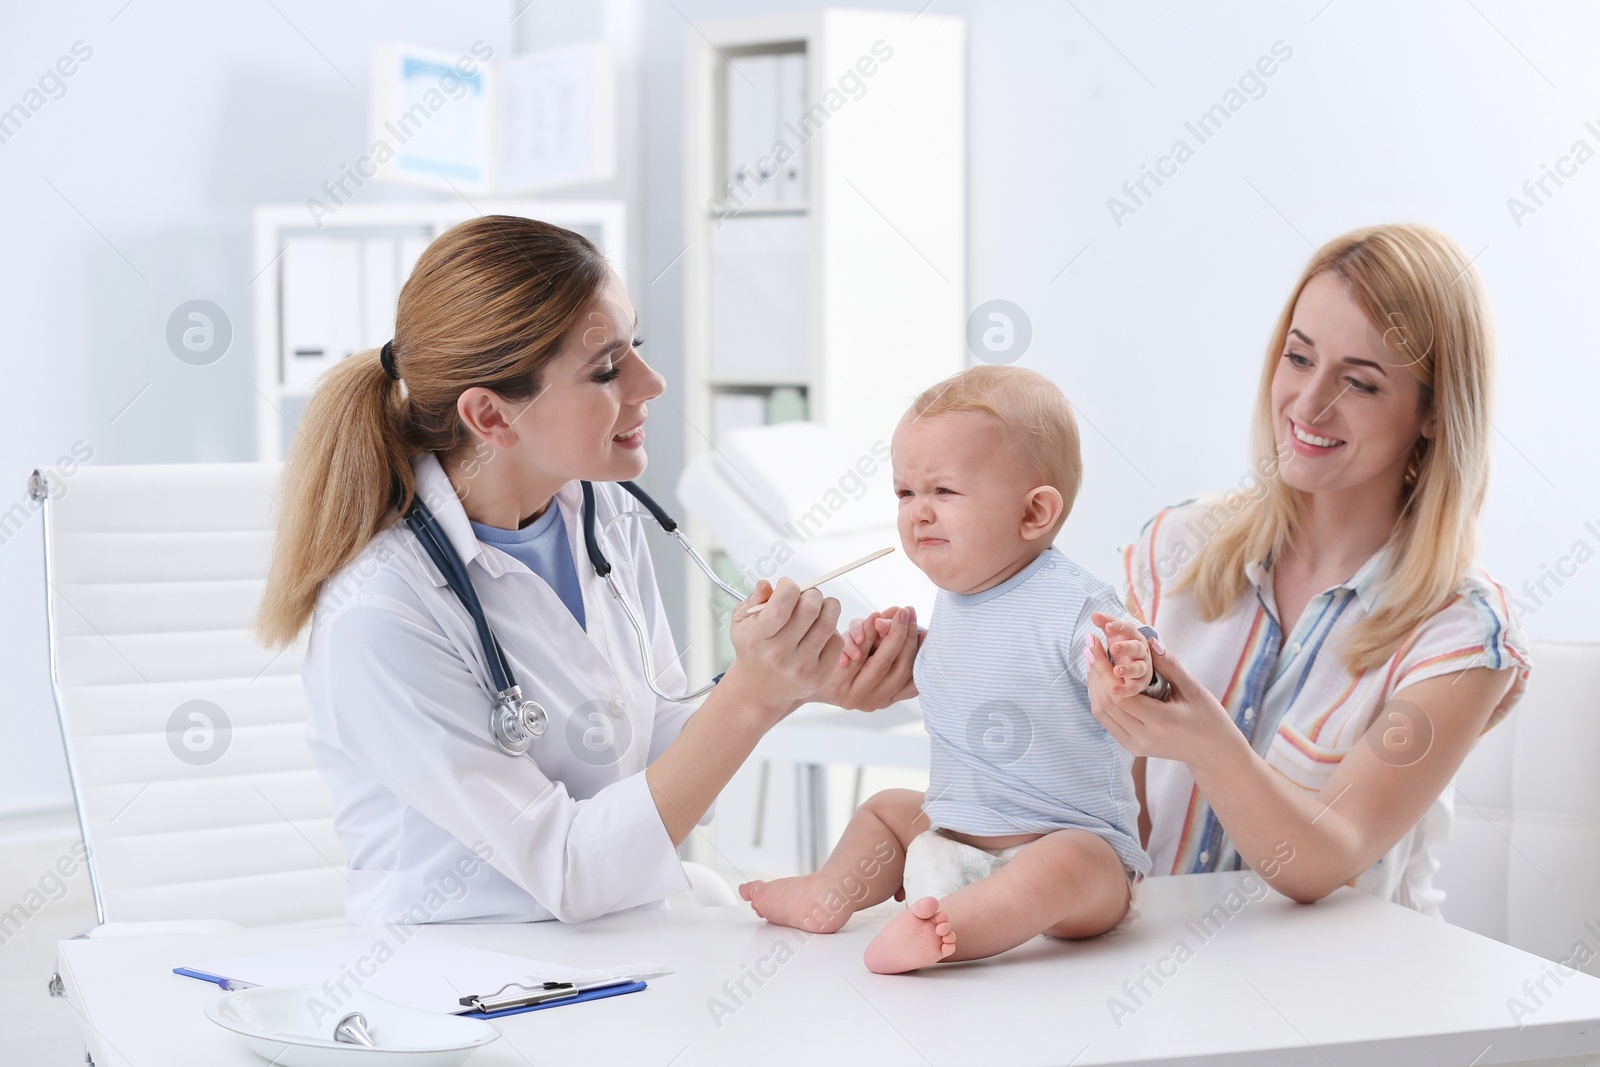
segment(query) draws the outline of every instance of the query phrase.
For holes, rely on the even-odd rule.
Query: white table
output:
[[[1507,1000],[1554,966],[1531,955],[1344,887],[1317,905],[1300,906],[1272,893],[1229,911],[1227,896],[1246,875],[1230,873],[1149,880],[1140,889],[1137,918],[1107,937],[1074,943],[1037,939],[999,958],[903,976],[873,976],[861,964],[862,949],[896,904],[862,914],[835,936],[810,936],[764,923],[743,907],[626,913],[583,924],[428,927],[419,934],[576,965],[652,960],[676,968],[642,993],[501,1019],[502,1039],[476,1053],[467,1067],[624,1064],[660,1067],[699,1064],[1095,1064],[1162,1063],[1336,1067],[1461,1067],[1574,1057],[1569,1064],[1600,1064],[1600,979],[1574,974],[1519,1030],[1508,1013]],[[157,936],[63,942],[60,959],[70,1001],[91,1024],[91,1051],[99,1067],[261,1067],[263,1062],[202,1016],[217,988],[169,973],[173,965],[343,937],[341,930]],[[1159,968],[1168,975],[1135,1005],[1123,986]],[[1117,1024],[1107,1003],[1115,995],[1135,1010]],[[1193,952],[1184,962],[1161,964],[1180,940]],[[1224,909],[1203,937],[1195,923],[1217,905]]]

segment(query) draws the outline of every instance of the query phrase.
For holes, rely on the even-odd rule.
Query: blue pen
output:
[[[225,991],[234,991],[255,987],[251,984],[182,967],[175,967],[172,972],[179,975],[198,979],[216,984]]]

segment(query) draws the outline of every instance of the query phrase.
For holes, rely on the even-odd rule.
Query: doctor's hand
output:
[[[747,700],[769,713],[774,721],[782,718],[825,686],[842,651],[843,639],[835,630],[841,607],[840,602],[813,589],[802,592],[796,582],[782,577],[774,587],[763,579],[749,598],[736,608],[732,618],[731,634],[736,656],[721,684],[731,681]],[[759,614],[750,617],[748,609],[762,603],[767,604]]]
[[[813,698],[849,710],[876,711],[917,695],[913,674],[914,661],[928,631],[918,627],[914,607],[891,607],[851,622],[845,638],[844,648],[829,684]]]

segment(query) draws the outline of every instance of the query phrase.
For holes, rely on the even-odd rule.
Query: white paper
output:
[[[462,996],[490,996],[509,984],[557,981],[581,984],[614,977],[645,978],[672,972],[649,962],[602,968],[576,968],[530,958],[445,943],[396,926],[330,943],[185,966],[203,973],[253,985],[309,985],[317,988],[326,1007],[333,1010],[359,990],[414,1009],[454,1015],[472,1010],[459,1004]]]
[[[609,51],[601,44],[578,44],[536,51],[498,64],[496,92],[497,190],[507,192],[582,182],[605,181],[615,177],[615,119]]]
[[[374,51],[369,129],[370,159],[382,179],[463,192],[518,192],[586,182],[608,181],[616,177],[617,133],[614,68],[606,44],[584,43],[545,49],[497,62],[471,63],[453,53],[407,46],[381,46]]]
[[[488,64],[464,73],[460,54],[405,46],[386,46],[376,49],[373,66],[370,136],[379,173],[384,178],[448,190],[485,193],[492,188],[490,134],[493,115],[491,72]]]

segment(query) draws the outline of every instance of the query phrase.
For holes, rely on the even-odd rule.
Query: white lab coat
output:
[[[504,755],[490,736],[491,677],[470,616],[402,522],[388,528],[322,589],[302,673],[308,704],[307,736],[312,755],[333,796],[336,830],[347,852],[346,911],[351,924],[430,921],[577,921],[623,909],[652,905],[690,886],[646,784],[644,768],[671,743],[697,705],[659,699],[648,686],[635,634],[607,586],[587,560],[580,521],[581,485],[571,481],[555,497],[573,551],[586,613],[587,633],[552,589],[518,560],[477,539],[442,467],[431,453],[413,460],[419,492],[464,563],[525,697],[543,704],[549,727],[522,758]],[[678,693],[689,689],[663,609],[640,519],[626,518],[600,543],[646,626],[663,690]],[[619,485],[595,483],[599,530],[616,513],[639,506]],[[620,698],[628,743],[605,746],[605,719],[590,714]]]

